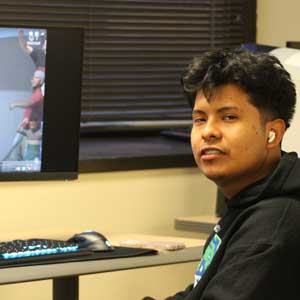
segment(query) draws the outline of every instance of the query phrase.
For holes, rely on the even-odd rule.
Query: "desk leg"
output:
[[[53,300],[78,300],[79,298],[79,280],[78,276],[73,276],[75,277],[71,277],[57,278],[53,279]]]

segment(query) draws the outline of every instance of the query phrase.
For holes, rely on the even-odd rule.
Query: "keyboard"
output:
[[[90,255],[93,253],[91,250],[84,248],[80,248],[77,244],[61,240],[45,239],[29,239],[27,240],[15,240],[3,242],[0,242],[0,266],[3,265],[15,264],[23,262],[32,262],[54,260],[65,258],[70,258],[80,256]]]

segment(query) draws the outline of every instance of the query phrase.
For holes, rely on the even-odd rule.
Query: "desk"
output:
[[[53,281],[53,300],[79,300],[79,276],[83,275],[107,272],[131,269],[182,263],[196,261],[200,260],[202,252],[202,246],[197,246],[195,247],[188,247],[184,249],[176,251],[163,251],[156,255],[127,258],[111,259],[88,261],[84,261],[32,266],[5,268],[1,269],[0,276],[0,284],[9,284],[41,280],[52,279]]]

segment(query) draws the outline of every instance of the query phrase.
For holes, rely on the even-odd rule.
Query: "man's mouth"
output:
[[[206,147],[208,148],[203,148],[200,152],[200,156],[202,160],[213,160],[220,157],[221,156],[225,154],[224,151],[221,150],[217,148],[210,148]]]

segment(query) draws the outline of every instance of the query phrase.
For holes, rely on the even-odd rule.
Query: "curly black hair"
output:
[[[285,120],[287,128],[289,127],[295,110],[296,100],[296,95],[295,86],[291,79],[290,75],[284,68],[280,61],[275,57],[266,53],[253,53],[244,49],[236,49],[230,50],[219,49],[207,52],[200,56],[194,58],[192,62],[184,72],[181,80],[184,92],[193,108],[196,94],[200,89],[208,100],[213,92],[218,86],[229,84],[235,84],[244,90],[250,97],[251,103],[271,119],[278,118]]]

